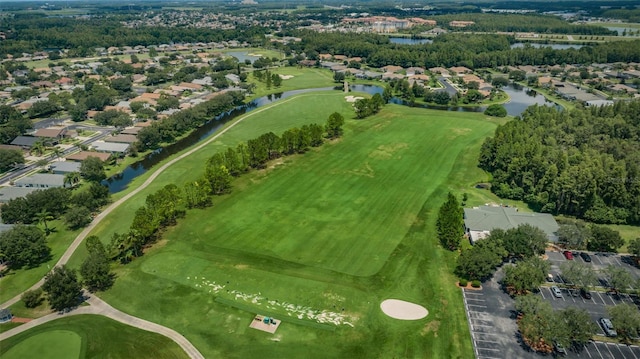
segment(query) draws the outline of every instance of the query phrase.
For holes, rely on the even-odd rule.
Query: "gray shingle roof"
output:
[[[560,228],[552,215],[544,213],[533,213],[519,212],[515,207],[489,206],[480,206],[482,207],[468,208],[464,208],[464,220],[467,230],[474,231],[490,231],[496,228],[505,230],[517,227],[522,224],[529,224],[539,228],[544,231],[551,240],[557,240],[557,236],[555,233]]]

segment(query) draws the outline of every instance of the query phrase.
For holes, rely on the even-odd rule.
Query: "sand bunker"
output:
[[[286,80],[290,79],[294,77],[293,75],[285,75],[279,74],[279,77],[284,80]]]
[[[363,97],[355,96],[354,96],[348,95],[350,96],[345,96],[346,101],[352,103],[357,101],[358,100],[363,99]]]
[[[387,315],[393,318],[403,320],[416,320],[424,318],[428,315],[427,309],[419,305],[405,301],[394,299],[390,299],[383,301],[380,305],[381,310]]]

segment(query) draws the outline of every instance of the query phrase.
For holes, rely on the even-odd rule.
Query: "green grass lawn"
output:
[[[176,343],[161,335],[144,331],[125,325],[104,317],[92,315],[80,315],[55,320],[41,325],[0,342],[0,356],[7,359],[46,358],[64,359],[70,358],[189,358]]]
[[[330,70],[317,68],[300,68],[287,66],[274,69],[270,69],[271,72],[286,76],[293,76],[283,80],[281,87],[272,87],[268,90],[265,83],[258,82],[254,79],[253,74],[250,74],[249,79],[257,84],[250,98],[258,98],[268,94],[301,89],[340,86],[342,84],[333,82],[333,74]]]
[[[46,239],[48,244],[51,249],[51,259],[37,267],[28,269],[12,270],[6,275],[0,278],[0,303],[5,301],[24,291],[46,275],[47,272],[52,268],[68,247],[73,241],[80,230],[72,231],[68,230],[62,220],[57,220],[49,223],[49,227],[56,229]]]
[[[487,178],[475,165],[481,141],[493,133],[496,123],[480,114],[437,111],[389,105],[379,114],[365,120],[352,120],[353,112],[340,92],[304,94],[278,103],[237,125],[213,144],[170,167],[155,183],[111,215],[95,232],[106,242],[114,231],[125,231],[133,214],[147,195],[167,183],[181,184],[201,174],[203,161],[214,152],[270,130],[278,134],[288,128],[312,122],[323,123],[331,112],[338,111],[348,118],[344,137],[321,148],[271,163],[268,169],[252,173],[235,181],[232,194],[215,199],[212,209],[191,211],[176,227],[167,230],[162,240],[133,263],[118,268],[116,285],[102,296],[112,305],[127,312],[170,327],[185,335],[207,357],[242,358],[257,355],[264,357],[401,357],[466,358],[473,355],[460,293],[451,274],[456,255],[440,249],[435,234],[435,214],[448,191],[469,192],[471,202],[496,200],[488,191],[476,190],[472,185]],[[405,322],[388,318],[378,309],[381,301],[390,297],[423,304],[431,313],[425,320]],[[247,328],[256,312],[273,315],[285,321],[274,336]],[[332,330],[317,329],[317,320],[308,319],[323,313],[341,324],[328,324]],[[81,252],[73,262],[80,264]]]

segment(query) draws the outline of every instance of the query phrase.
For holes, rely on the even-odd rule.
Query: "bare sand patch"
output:
[[[293,75],[285,75],[279,74],[279,77],[284,80],[286,80],[290,79],[294,77]]]
[[[401,300],[393,299],[387,299],[380,304],[381,310],[387,315],[393,318],[403,320],[416,320],[424,318],[428,315],[427,309],[420,305],[413,303]]]
[[[345,100],[348,102],[353,103],[357,101],[357,100],[364,99],[363,97],[357,96],[347,95],[349,96],[345,96]]]

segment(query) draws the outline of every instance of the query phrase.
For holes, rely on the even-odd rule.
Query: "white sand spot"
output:
[[[348,102],[353,103],[357,101],[358,100],[363,99],[363,97],[357,96],[347,95],[349,96],[345,96],[345,100]]]
[[[391,317],[396,319],[407,320],[416,320],[424,318],[428,315],[427,309],[420,305],[400,300],[394,299],[390,299],[383,301],[380,305],[381,310],[387,315]]]
[[[293,75],[285,75],[279,74],[279,77],[284,80],[286,80],[290,79],[294,77]]]

